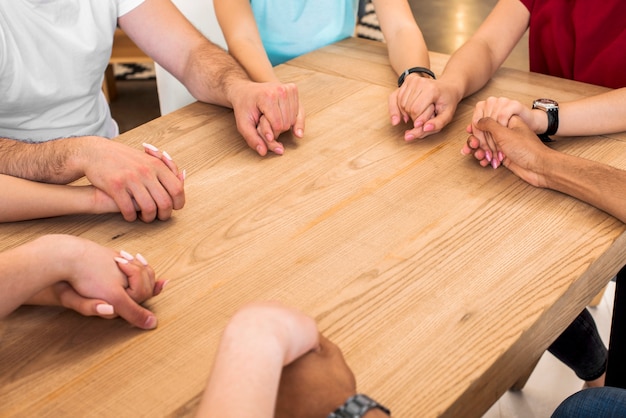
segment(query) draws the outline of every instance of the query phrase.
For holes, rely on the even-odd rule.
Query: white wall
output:
[[[213,0],[171,0],[178,8],[191,22],[195,27],[213,42],[226,49],[226,43],[216,18],[213,6]],[[180,108],[195,101],[195,100],[183,85],[164,69],[155,63],[157,88],[158,92],[161,114],[164,115]]]

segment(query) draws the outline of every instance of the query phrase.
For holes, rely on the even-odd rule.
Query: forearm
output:
[[[451,56],[442,73],[440,79],[455,87],[459,101],[481,89],[489,80],[498,68],[497,63],[493,62],[492,56],[488,46],[481,39],[470,39],[467,43],[462,46]]]
[[[622,88],[598,95],[571,102],[559,103],[559,127],[557,134],[561,136],[575,136],[598,135],[626,131],[626,118],[624,115],[624,109],[626,109],[626,88]]]
[[[91,186],[77,186],[55,185],[35,182],[0,174],[0,188],[4,192],[0,207],[0,222],[9,222],[67,215],[76,214],[104,213],[117,211],[112,201],[108,208],[97,203],[95,196],[96,190]]]
[[[422,34],[414,19],[409,5],[406,0],[374,0],[374,5],[379,22],[387,45],[390,62],[394,70],[398,76],[408,68],[417,67],[423,67],[430,68],[430,62],[427,47]]]
[[[245,72],[237,62],[226,52],[216,45],[206,42],[200,42],[189,56],[189,60],[181,80],[196,99],[205,102],[232,108],[232,91],[233,87],[249,80]]]
[[[430,68],[430,62],[428,52],[421,32],[416,28],[403,28],[396,33],[394,39],[389,41],[387,44],[390,62],[394,71],[398,76],[407,69],[414,67],[421,67]]]
[[[575,197],[608,213],[626,223],[626,171],[622,170],[600,163],[554,151],[550,153],[545,162],[546,171],[545,175],[547,187]]]
[[[241,65],[252,80],[259,82],[267,82],[278,81],[264,47],[249,0],[214,0],[215,13],[227,43],[229,52]]]
[[[60,280],[62,276],[63,250],[53,251],[54,248],[62,248],[57,241],[61,239],[60,236],[44,236],[28,243],[4,252],[0,254],[0,319],[6,316],[43,289]]]
[[[493,9],[471,38],[453,54],[445,68],[441,78],[450,83],[458,83],[458,87],[461,98],[467,97],[483,87],[503,63],[529,27],[530,13],[520,0],[498,0]]]
[[[0,173],[41,182],[65,184],[80,178],[83,174],[74,163],[79,154],[81,149],[79,141],[88,141],[88,137],[76,137],[72,138],[60,139],[39,143],[29,143],[0,137]]]
[[[250,329],[243,329],[239,327],[230,327],[225,332],[220,343],[211,374],[197,414],[198,417],[225,417],[238,418],[249,417],[270,418],[274,416],[276,397],[281,373],[284,354],[276,340],[269,335]]]

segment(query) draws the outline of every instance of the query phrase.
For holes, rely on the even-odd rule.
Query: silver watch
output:
[[[366,395],[362,394],[356,394],[348,399],[344,404],[328,415],[328,418],[361,418],[369,411],[376,408],[379,409],[390,416],[390,410],[375,401]]]

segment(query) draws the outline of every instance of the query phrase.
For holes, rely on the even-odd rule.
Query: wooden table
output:
[[[475,102],[491,95],[507,95],[527,103],[544,96],[563,101],[600,92],[603,88],[502,68],[486,88],[460,104],[454,121],[440,134],[410,144],[403,141],[404,126],[392,127],[388,121],[387,98],[396,83],[383,44],[352,38],[299,58],[276,69],[282,79],[298,83],[307,114],[306,137],[299,141],[284,134],[285,156],[258,157],[238,135],[231,110],[196,103],[122,135],[119,140],[137,148],[146,141],[168,151],[187,172],[187,206],[168,221],[149,224],[124,222],[121,216],[78,216],[1,225],[2,250],[21,244],[45,233],[72,233],[118,249],[142,253],[170,284],[164,293],[146,304],[159,316],[159,328],[149,332],[134,329],[122,321],[85,318],[71,312],[48,308],[23,307],[0,323],[0,416],[192,416],[206,381],[221,331],[232,314],[247,301],[275,299],[299,308],[318,319],[320,330],[341,347],[358,380],[358,388],[391,408],[395,417],[480,416],[521,376],[626,261],[624,227],[617,219],[563,194],[529,186],[505,169],[482,168],[459,152],[466,137],[465,128]],[[554,148],[626,169],[626,134],[557,141]],[[433,68],[439,75],[448,56],[432,53]]]

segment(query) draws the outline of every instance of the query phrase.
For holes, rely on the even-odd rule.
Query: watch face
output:
[[[540,108],[545,110],[558,109],[558,104],[555,100],[544,98],[540,98],[542,99],[538,99],[533,102],[533,108]]]

